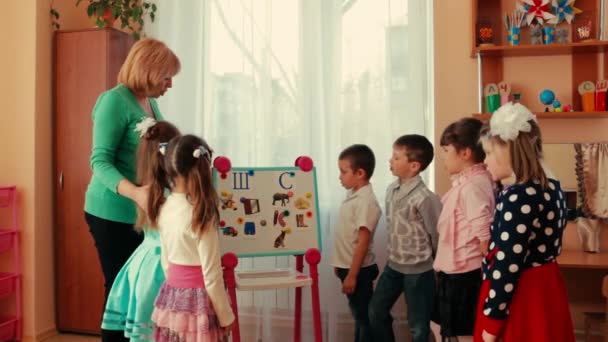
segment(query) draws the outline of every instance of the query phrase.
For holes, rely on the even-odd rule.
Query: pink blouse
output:
[[[484,164],[476,164],[453,177],[452,187],[442,198],[443,207],[438,222],[439,239],[437,253],[434,263],[434,270],[450,274],[469,272],[480,268],[483,257],[479,245],[481,241],[488,241],[490,237],[490,225],[492,221],[495,203],[494,184]]]

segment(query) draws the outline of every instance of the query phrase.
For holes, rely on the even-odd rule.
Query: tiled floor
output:
[[[98,342],[102,339],[96,336],[81,335],[71,334],[61,334],[53,337],[44,341],[45,342]]]

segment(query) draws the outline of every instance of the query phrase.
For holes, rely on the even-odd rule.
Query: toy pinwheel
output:
[[[525,21],[529,26],[535,19],[541,26],[546,19],[548,21],[555,18],[555,16],[549,12],[549,4],[552,0],[521,0],[517,5],[517,9],[525,14]]]
[[[552,0],[552,7],[555,17],[548,21],[553,24],[558,24],[565,20],[570,24],[574,18],[576,13],[577,14],[583,13],[581,12],[583,11],[573,6],[575,1],[576,0]]]

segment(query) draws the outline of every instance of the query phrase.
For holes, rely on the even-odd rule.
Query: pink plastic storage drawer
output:
[[[18,275],[14,273],[6,273],[2,272],[4,273],[0,273],[0,298],[2,298],[11,294],[15,292],[16,290]]]
[[[0,319],[0,341],[8,341],[15,340],[16,336],[18,320],[14,317],[5,317]]]
[[[7,187],[0,186],[0,229],[17,229],[17,211],[16,194],[16,190],[15,186]]]
[[[13,247],[14,237],[16,233],[16,231],[12,230],[0,230],[0,253],[2,253],[8,250]]]
[[[11,205],[12,203],[12,197],[14,194],[14,187],[0,187],[0,207],[7,207]]]

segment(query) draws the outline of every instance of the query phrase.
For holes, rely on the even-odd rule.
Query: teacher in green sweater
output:
[[[93,109],[93,140],[90,161],[93,175],[86,191],[84,208],[85,216],[96,246],[105,280],[105,296],[106,300],[118,271],[141,242],[144,237],[134,230],[134,224],[136,220],[136,204],[144,209],[148,193],[147,188],[134,183],[136,178],[136,153],[140,140],[140,133],[148,121],[146,118],[163,119],[155,100],[172,87],[172,78],[180,71],[180,60],[164,43],[150,38],[141,40],[134,44],[119,72],[117,86],[101,94]],[[102,340],[108,340],[102,330]]]

